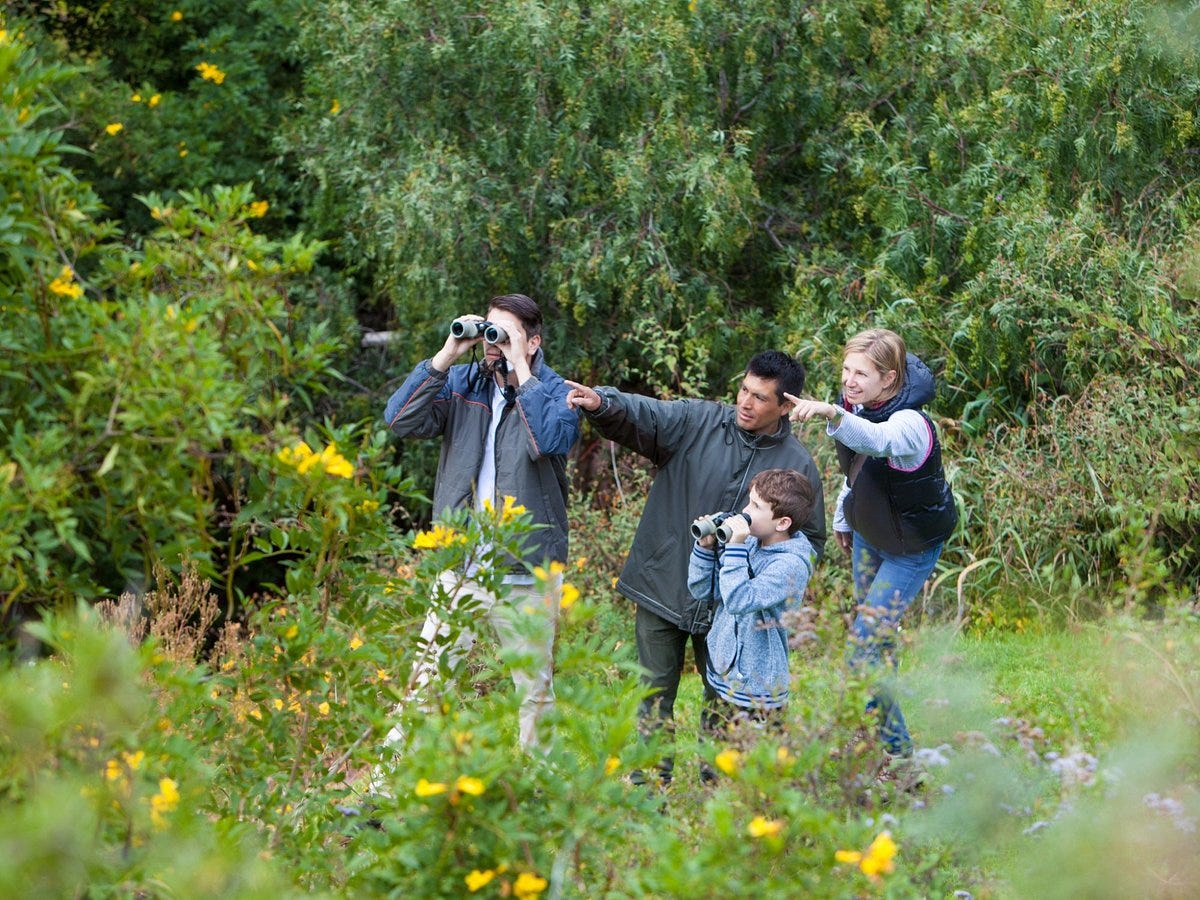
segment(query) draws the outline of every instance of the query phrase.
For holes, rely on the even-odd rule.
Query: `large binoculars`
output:
[[[710,535],[715,535],[718,542],[722,544],[726,543],[732,538],[732,530],[727,520],[731,518],[740,517],[749,523],[751,518],[744,513],[736,512],[721,512],[702,517],[691,524],[691,533],[694,539],[698,540]]]
[[[500,326],[486,321],[482,322],[471,320],[455,320],[451,326],[451,335],[458,339],[473,339],[481,337],[487,344],[500,344],[508,341],[508,333]]]

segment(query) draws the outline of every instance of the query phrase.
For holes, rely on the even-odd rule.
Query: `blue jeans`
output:
[[[893,675],[898,664],[896,653],[896,634],[900,618],[932,572],[942,551],[943,544],[915,554],[899,555],[876,549],[855,532],[853,536],[852,561],[855,600],[860,610],[851,629],[849,663],[852,669],[863,672],[889,665]],[[880,738],[888,752],[900,755],[911,755],[912,741],[890,677],[885,675],[876,685],[867,708],[880,716]]]

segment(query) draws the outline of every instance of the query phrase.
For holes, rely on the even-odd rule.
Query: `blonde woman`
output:
[[[945,542],[957,525],[957,509],[943,470],[940,444],[933,421],[921,408],[934,397],[935,379],[924,362],[907,352],[902,337],[886,329],[871,329],[855,335],[845,344],[841,379],[843,392],[837,404],[786,396],[795,405],[789,416],[793,423],[824,418],[828,435],[834,439],[845,481],[836,503],[834,530],[838,545],[851,554],[855,597],[859,611],[852,628],[850,663],[854,668],[896,667],[895,640],[899,619],[934,569]],[[891,687],[881,682],[867,708],[878,713],[883,746],[892,756],[911,757],[913,744],[903,715]]]

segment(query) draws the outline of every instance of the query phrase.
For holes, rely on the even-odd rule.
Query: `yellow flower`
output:
[[[109,781],[117,781],[122,775],[122,768],[116,759],[109,759],[106,763],[104,775],[105,779]]]
[[[148,107],[153,108],[157,106],[161,100],[161,95],[156,93],[149,98],[147,102]]]
[[[74,281],[74,271],[68,266],[63,266],[59,274],[49,285],[49,290],[55,294],[77,299],[83,295],[83,288]]]
[[[318,705],[318,712],[323,716],[329,715],[331,709],[330,704],[326,701],[324,701]]]
[[[447,785],[439,782],[430,782],[421,777],[417,783],[414,791],[417,797],[425,797],[434,796],[443,793],[447,790]]]
[[[195,67],[200,73],[203,79],[211,81],[218,85],[222,84],[227,75],[217,67],[207,62],[202,62]]]
[[[513,894],[520,900],[530,900],[537,897],[544,891],[548,884],[546,880],[532,873],[522,872],[517,878],[513,886]]]
[[[259,200],[251,203],[248,208],[248,216],[254,218],[259,218],[264,217],[269,208],[269,203],[265,200]]]
[[[352,478],[354,473],[354,467],[348,460],[337,452],[336,445],[332,443],[325,447],[320,455],[320,460],[324,469],[328,474],[345,478]]]
[[[539,566],[535,566],[533,570],[533,574],[536,579],[540,581],[548,581],[557,576],[562,574],[565,570],[564,563],[557,561],[551,562],[548,571],[545,567]]]
[[[337,115],[341,109],[339,100],[335,97],[329,111],[329,115]]]
[[[156,827],[163,828],[166,824],[163,814],[174,810],[177,806],[180,798],[176,782],[168,777],[159,780],[159,793],[153,796],[150,801],[151,807],[151,818]]]
[[[284,707],[284,701],[280,698],[275,698],[273,701],[274,708],[278,711],[281,711]]]
[[[349,646],[352,651],[356,650],[365,644],[356,632],[352,637],[349,643]]]
[[[776,756],[777,762],[782,765],[787,763],[792,758],[789,749],[785,746],[781,746],[777,748]]]
[[[580,595],[579,590],[573,585],[565,582],[562,587],[562,595],[560,601],[561,608],[566,609],[573,605],[578,599]]]
[[[114,122],[105,126],[105,130],[110,136],[114,136],[123,130],[123,124],[119,122]]]
[[[773,837],[779,834],[782,828],[782,822],[775,820],[769,820],[762,816],[757,816],[748,823],[747,830],[750,836],[755,838],[768,837]]]
[[[516,517],[526,512],[526,507],[515,503],[515,497],[506,495],[503,500],[503,508],[501,512],[501,523],[504,524],[510,522]]]
[[[299,629],[297,624],[292,624],[285,633],[285,638],[290,640],[295,638],[299,633]]]
[[[717,754],[714,760],[715,765],[724,773],[731,776],[737,771],[739,765],[741,753],[734,749],[726,749]]]
[[[877,836],[865,852],[842,850],[835,851],[835,860],[841,863],[858,864],[861,871],[871,879],[878,881],[881,874],[888,874],[894,871],[894,858],[899,850],[887,830]]]
[[[171,22],[180,22],[183,18],[183,14],[180,10],[176,10],[171,13],[170,18]]]
[[[605,767],[605,775],[612,775],[620,766],[621,762],[619,758],[615,756],[611,756],[606,760]]]
[[[473,870],[463,879],[470,892],[474,893],[492,881],[496,873],[490,869],[485,871]]]
[[[470,742],[473,736],[472,732],[467,731],[465,732],[454,732],[453,735],[456,747],[460,751],[466,747]]]
[[[131,102],[140,103],[142,99],[140,93],[134,93],[131,98]]]
[[[356,507],[359,512],[363,514],[370,514],[379,509],[380,504],[377,500],[370,499],[365,500]]]
[[[478,778],[462,775],[456,781],[455,786],[455,790],[461,793],[476,796],[481,795],[485,789],[484,783]]]
[[[122,754],[124,760],[131,770],[136,770],[140,768],[145,756],[144,751],[139,750],[131,754],[126,752]]]
[[[377,679],[381,682],[387,682],[391,680],[391,675],[387,670],[381,668],[377,669],[375,674]]]
[[[451,546],[456,543],[466,542],[465,535],[458,534],[454,529],[439,525],[435,525],[431,530],[419,533],[414,540],[413,545],[415,549],[435,549]]]
[[[582,571],[587,563],[588,561],[588,557],[581,557],[575,561],[575,566],[577,570]]]
[[[303,462],[313,457],[313,452],[306,442],[302,441],[292,447],[285,447],[280,449],[276,455],[279,460],[287,465],[298,466]]]
[[[860,863],[861,870],[869,877],[875,878],[882,874],[888,874],[894,871],[894,859],[898,849],[889,832],[885,831],[878,835],[868,848],[864,857]]]

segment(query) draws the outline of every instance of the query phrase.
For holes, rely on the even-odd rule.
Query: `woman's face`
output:
[[[893,370],[881,373],[865,353],[856,352],[845,355],[842,370],[842,386],[845,399],[853,405],[871,406],[877,404],[888,392],[896,380],[897,373]]]

